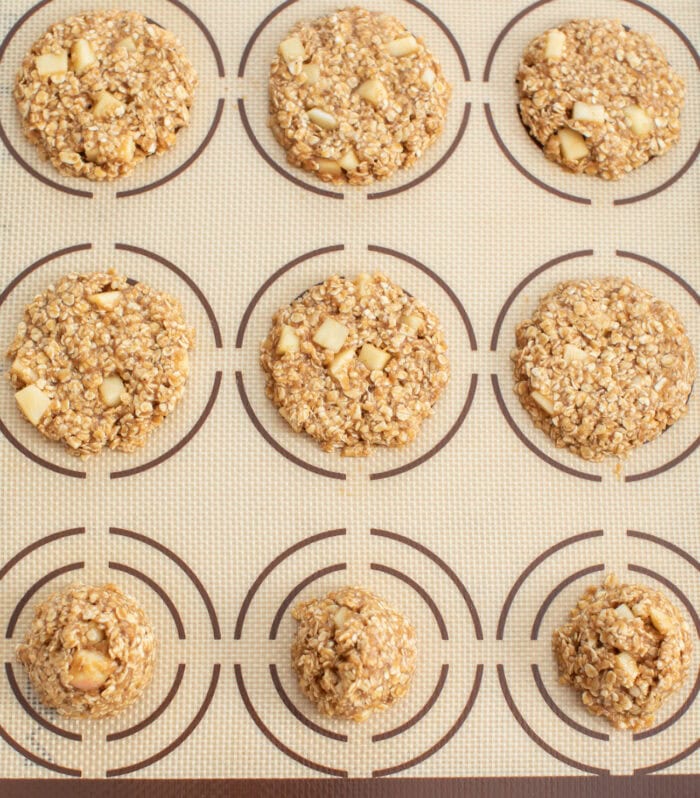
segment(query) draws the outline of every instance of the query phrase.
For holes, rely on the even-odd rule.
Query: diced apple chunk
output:
[[[30,384],[36,381],[37,375],[32,368],[27,365],[18,357],[13,362],[10,370],[12,375],[16,376],[19,379],[26,384]]]
[[[342,173],[341,167],[337,161],[325,158],[319,158],[317,160],[319,167],[319,173],[336,177],[340,177]]]
[[[348,171],[353,171],[358,167],[360,163],[353,149],[351,149],[342,157],[338,163],[343,170]]]
[[[579,132],[566,128],[561,128],[557,134],[562,156],[565,160],[576,161],[586,157],[589,153],[584,137]]]
[[[421,81],[426,87],[431,88],[435,82],[436,76],[435,72],[429,67],[426,67],[421,76]]]
[[[387,45],[387,50],[389,54],[395,57],[400,57],[412,54],[418,50],[418,44],[415,38],[409,34],[409,35],[395,39]]]
[[[619,668],[627,678],[630,683],[636,679],[639,673],[639,670],[635,661],[629,653],[623,651],[616,655],[615,659]]]
[[[73,688],[87,692],[99,689],[106,681],[115,668],[114,663],[107,657],[99,651],[87,649],[79,650],[74,656],[69,671],[68,680]]]
[[[338,378],[340,374],[346,370],[352,360],[354,359],[355,353],[354,349],[349,348],[342,351],[337,354],[329,367],[329,371],[334,377]]]
[[[104,378],[99,388],[99,392],[103,402],[108,407],[113,407],[118,405],[121,400],[121,396],[124,391],[125,386],[121,378],[117,375],[111,375]]]
[[[75,73],[79,76],[88,70],[91,66],[98,61],[88,41],[81,38],[74,43],[71,49],[71,66]]]
[[[604,123],[606,116],[605,109],[603,105],[585,103],[585,102],[578,101],[574,103],[572,114],[572,120],[595,123]]]
[[[530,396],[534,402],[550,416],[554,414],[554,403],[550,398],[537,391],[531,391]]]
[[[40,77],[47,77],[65,74],[68,68],[68,52],[62,49],[59,53],[48,53],[37,56],[35,61],[37,70]]]
[[[113,95],[106,90],[100,92],[97,97],[95,103],[92,108],[93,115],[98,119],[105,119],[109,117],[123,115],[125,109],[124,104]]]
[[[386,90],[381,81],[377,78],[371,78],[362,83],[357,90],[358,95],[363,99],[375,107],[379,107],[386,97]]]
[[[284,324],[279,338],[276,350],[278,354],[292,354],[298,352],[300,347],[299,339],[294,329],[290,326]]]
[[[100,309],[107,310],[113,310],[121,300],[122,295],[120,291],[108,291],[94,294],[89,296],[89,301]]]
[[[627,620],[631,620],[635,617],[629,607],[625,604],[620,604],[615,608],[615,612],[618,617]]]
[[[566,344],[564,348],[564,359],[567,363],[576,362],[584,362],[589,359],[589,355],[583,350],[571,344]]]
[[[654,127],[654,122],[639,105],[631,105],[623,108],[623,113],[627,121],[630,128],[635,135],[641,138],[649,135],[652,131]]]
[[[123,138],[117,150],[117,158],[124,163],[129,163],[133,160],[135,152],[135,144],[131,135],[127,133]]]
[[[360,295],[364,294],[371,284],[372,284],[373,280],[372,276],[367,273],[363,272],[358,274],[354,281]]]
[[[30,423],[37,426],[49,406],[51,401],[49,397],[36,386],[32,384],[27,386],[16,393],[15,398],[20,409]]]
[[[367,343],[362,346],[359,355],[360,360],[370,371],[383,370],[391,358],[391,355],[379,348]]]
[[[652,607],[649,612],[650,619],[653,625],[661,635],[666,635],[672,631],[673,625],[671,618],[665,613]]]
[[[400,317],[400,324],[406,327],[414,333],[418,333],[424,325],[424,321],[421,317],[414,314],[410,314]]]
[[[127,36],[118,42],[115,47],[124,49],[128,52],[132,52],[136,50],[136,45],[131,37]]]
[[[289,65],[295,62],[303,61],[306,57],[306,52],[303,43],[296,35],[285,40],[280,44],[279,49],[280,54],[286,63]]]
[[[325,349],[329,350],[332,352],[338,352],[342,347],[349,333],[348,328],[331,318],[327,318],[321,325],[313,337],[313,342]]]
[[[339,125],[334,115],[319,108],[312,108],[307,113],[309,120],[313,123],[324,129],[334,129]]]
[[[321,75],[319,64],[310,63],[304,65],[301,70],[301,72],[305,77],[305,84],[311,86],[319,82]]]
[[[546,60],[556,60],[561,58],[563,54],[566,40],[565,34],[561,31],[557,29],[553,29],[548,32],[545,45],[544,56]]]

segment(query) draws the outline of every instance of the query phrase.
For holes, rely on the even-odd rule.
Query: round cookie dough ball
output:
[[[398,21],[389,15],[352,7],[314,21],[298,23],[281,44],[271,67],[270,84],[270,124],[276,138],[285,149],[289,163],[317,174],[324,181],[364,184],[388,177],[397,170],[411,166],[439,136],[443,129],[451,90],[437,61],[426,48],[421,37],[415,37]]]
[[[366,720],[373,712],[386,710],[406,693],[415,670],[416,658],[415,631],[402,615],[368,590],[354,587],[345,587],[322,598],[299,603],[291,614],[299,624],[292,646],[292,664],[303,692],[325,715],[360,721]]]
[[[629,278],[608,277],[600,279],[563,282],[541,300],[533,315],[516,328],[516,349],[512,354],[516,392],[537,427],[546,432],[558,447],[564,447],[588,460],[600,461],[607,455],[624,457],[634,448],[655,438],[685,414],[696,373],[696,360],[682,321],[672,306],[634,284]]]
[[[110,180],[126,175],[149,155],[164,153],[174,145],[178,129],[188,126],[197,76],[180,43],[175,36],[136,12],[114,11],[97,11],[68,18],[53,25],[34,44],[23,62],[16,81],[14,93],[25,134],[61,174],[99,180]]]
[[[26,669],[30,680],[42,703],[68,717],[97,719],[115,715],[136,701],[150,682],[153,674],[156,646],[153,630],[143,611],[136,602],[113,584],[99,586],[74,585],[54,594],[37,606],[31,627],[17,651],[18,659]]]
[[[142,283],[129,284],[126,278],[112,270],[83,275],[68,274],[42,292],[27,307],[7,356],[13,360],[9,374],[21,412],[46,438],[63,442],[69,451],[82,457],[99,452],[105,447],[129,452],[144,445],[150,433],[174,410],[184,391],[189,369],[189,350],[194,344],[194,330],[186,325],[179,301]]]
[[[692,651],[689,629],[679,610],[659,591],[640,585],[619,584],[612,574],[601,587],[590,586],[571,612],[569,622],[553,633],[553,645],[562,684],[570,685],[581,694],[581,701],[591,713],[604,717],[618,729],[642,730],[652,725],[655,713],[666,699],[680,687],[688,672]]]
[[[344,456],[366,456],[374,446],[401,446],[413,440],[448,382],[450,370],[446,343],[436,315],[380,273],[360,274],[354,281],[335,274],[274,314],[272,330],[262,345],[261,364],[268,376],[267,393],[293,430],[305,432],[316,440],[325,451],[340,450]]]
[[[669,65],[662,51],[650,36],[626,29],[618,20],[580,18],[545,32],[531,42],[524,54],[518,72],[521,118],[533,137],[544,149],[545,155],[571,171],[615,180],[665,152],[680,139],[680,113],[684,103],[685,83]]]

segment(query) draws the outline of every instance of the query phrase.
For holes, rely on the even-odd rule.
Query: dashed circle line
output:
[[[123,739],[139,732],[151,724],[161,716],[173,701],[180,687],[184,677],[186,667],[184,663],[179,663],[177,669],[176,674],[172,685],[167,695],[155,710],[147,717],[129,728],[113,733],[106,735],[106,743],[114,742]]]
[[[431,710],[438,700],[444,688],[447,678],[450,666],[446,663],[442,665],[439,677],[436,686],[428,700],[424,705],[417,713],[404,723],[399,726],[387,731],[373,735],[371,739],[373,743],[381,742],[399,735],[416,725]]]
[[[700,561],[697,560],[682,548],[660,537],[647,533],[631,529],[626,532],[626,536],[654,543],[667,549],[680,557],[690,564],[694,569],[700,572]]]
[[[218,75],[221,79],[225,77],[225,69],[223,59],[221,53],[215,40],[209,29],[199,17],[187,6],[180,0],[166,0],[172,5],[179,9],[195,23],[205,37],[212,51],[217,65]]]
[[[633,776],[647,776],[658,771],[669,767],[676,764],[691,755],[700,748],[700,738],[683,751],[672,757],[659,763],[649,766],[633,770]]]
[[[534,620],[530,636],[531,640],[536,641],[538,638],[540,627],[546,613],[554,599],[566,588],[574,582],[584,577],[604,570],[605,568],[604,564],[597,564],[580,570],[568,576],[555,587],[551,591],[544,600]]]
[[[213,700],[219,680],[221,665],[217,663],[213,667],[212,675],[208,690],[203,702],[193,719],[179,736],[167,746],[155,754],[139,762],[106,771],[105,778],[111,778],[126,775],[149,766],[171,754],[177,748],[189,737],[199,724],[208,710]]]
[[[50,722],[34,709],[21,690],[15,676],[12,663],[10,662],[5,662],[5,672],[7,680],[16,699],[26,714],[42,727],[56,735],[69,740],[74,741],[81,742],[83,738],[81,734],[66,730]]]
[[[161,599],[170,613],[175,625],[179,640],[185,640],[186,636],[185,629],[179,611],[170,597],[162,587],[151,578],[142,572],[130,566],[113,561],[109,561],[108,566],[110,569],[125,573],[139,580],[152,589]]]
[[[19,754],[35,764],[48,770],[64,775],[78,778],[82,776],[82,770],[69,768],[47,760],[42,758],[25,748],[12,738],[6,730],[0,724],[0,737]]]
[[[536,0],[538,1],[523,9],[512,18],[501,31],[494,42],[489,52],[485,66],[483,76],[483,82],[488,83],[490,79],[491,70],[496,53],[503,41],[514,26],[523,18],[537,8],[553,1],[554,0]]]
[[[692,603],[681,589],[674,583],[662,575],[648,568],[634,564],[628,563],[627,567],[630,571],[647,576],[662,584],[669,590],[675,594],[685,607],[695,627],[697,636],[700,637],[700,618]]]
[[[4,578],[14,566],[18,564],[21,560],[36,550],[57,540],[86,533],[85,527],[77,527],[50,534],[28,545],[11,558],[0,570],[0,580]]]
[[[276,664],[270,662],[269,669],[273,684],[284,705],[297,720],[312,731],[324,737],[345,743],[348,741],[348,736],[344,734],[340,734],[327,729],[317,724],[298,709],[285,690],[278,673]]]

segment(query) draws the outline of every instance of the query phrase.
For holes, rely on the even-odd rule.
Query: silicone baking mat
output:
[[[367,188],[337,188],[289,167],[267,126],[267,72],[277,45],[296,20],[327,14],[339,6],[326,0],[232,2],[141,0],[138,10],[181,37],[201,77],[191,124],[170,154],[147,162],[121,182],[98,184],[62,178],[23,139],[12,97],[13,78],[24,53],[49,24],[84,8],[72,0],[26,4],[2,0],[0,62],[2,229],[0,340],[7,347],[27,301],[62,273],[111,267],[178,296],[198,334],[184,401],[143,450],[131,455],[108,452],[83,463],[46,441],[18,414],[9,383],[0,390],[0,469],[5,507],[0,568],[0,794],[29,794],[52,778],[52,794],[111,795],[126,779],[146,780],[138,789],[165,795],[175,779],[193,794],[280,794],[331,795],[359,785],[364,793],[411,795],[423,788],[450,794],[460,785],[501,794],[600,794],[612,784],[641,796],[653,788],[698,795],[700,704],[700,549],[698,545],[700,400],[692,395],[687,417],[623,462],[587,463],[556,447],[532,425],[513,393],[509,358],[515,326],[560,279],[625,274],[677,307],[700,354],[698,142],[700,138],[700,7],[695,0],[615,0],[519,2],[365,0],[366,7],[392,13],[423,38],[442,63],[454,91],[444,136],[413,169]],[[453,379],[414,444],[355,460],[324,453],[288,428],[266,397],[257,354],[274,310],[329,274],[382,270],[438,312],[448,340]],[[518,120],[514,79],[520,53],[538,32],[580,15],[613,17],[653,36],[688,83],[681,144],[618,183],[569,175],[543,157]],[[643,734],[620,733],[587,713],[573,691],[559,685],[549,639],[585,587],[610,573],[664,590],[686,615],[696,645],[690,676]],[[69,721],[40,706],[13,654],[37,602],[58,586],[75,581],[116,582],[143,604],[154,622],[160,645],[156,678],[141,701],[114,719],[96,722]],[[399,705],[358,726],[319,716],[296,686],[289,660],[292,602],[345,584],[367,585],[403,611],[418,628],[419,665],[411,691]]]

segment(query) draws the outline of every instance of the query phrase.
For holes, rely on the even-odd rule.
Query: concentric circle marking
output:
[[[21,745],[9,735],[5,729],[0,725],[0,737],[19,754],[28,760],[39,766],[62,775],[70,776],[80,778],[83,771],[66,767],[47,760],[38,756]]]
[[[575,581],[594,573],[603,571],[605,567],[603,564],[597,564],[580,570],[568,576],[555,587],[551,591],[544,600],[541,605],[534,620],[531,632],[530,639],[534,641],[538,639],[540,627],[546,613],[554,599],[566,588]]]
[[[71,537],[76,535],[85,534],[86,530],[85,527],[78,527],[61,531],[46,536],[28,545],[10,559],[0,570],[0,580],[4,578],[14,566],[18,564],[21,560],[36,550],[44,546],[64,538]]]

